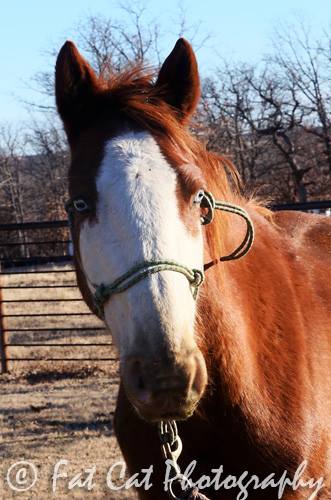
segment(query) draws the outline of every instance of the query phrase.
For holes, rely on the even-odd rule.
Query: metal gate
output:
[[[109,335],[99,320],[90,312],[82,299],[77,286],[72,260],[67,221],[44,222],[0,225],[0,249],[1,263],[0,286],[0,351],[2,372],[6,372],[17,364],[30,363],[34,364],[59,362],[68,364],[74,362],[95,364],[100,362],[117,360]]]

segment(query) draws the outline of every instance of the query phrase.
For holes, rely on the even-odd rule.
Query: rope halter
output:
[[[159,260],[157,261],[146,261],[135,265],[128,271],[109,284],[91,284],[94,289],[93,300],[97,311],[100,317],[104,317],[104,305],[114,294],[121,293],[127,290],[145,278],[155,273],[163,271],[172,271],[181,273],[187,278],[192,292],[193,298],[197,298],[199,288],[204,280],[204,270],[192,269],[180,263],[170,260]],[[246,223],[246,233],[242,242],[233,252],[228,255],[220,257],[219,261],[226,261],[238,259],[247,254],[253,244],[254,238],[254,229],[253,224],[247,212],[240,206],[226,202],[216,201],[210,192],[204,191],[201,197],[200,206],[207,209],[207,213],[201,217],[201,222],[203,226],[212,222],[215,214],[215,210],[219,210],[238,215],[244,219]],[[68,216],[70,230],[72,233],[73,225],[73,220],[75,212],[82,213],[88,213],[92,211],[91,207],[83,198],[77,198],[67,202],[65,206]],[[210,266],[206,264],[205,269]]]
[[[122,293],[149,275],[162,271],[173,271],[181,273],[188,279],[194,300],[197,296],[199,287],[202,283],[204,279],[204,273],[198,269],[191,269],[174,261],[148,261],[135,266],[110,284],[106,285],[102,284],[97,286],[94,285],[96,289],[94,295],[94,302],[98,309],[99,313],[103,315],[103,308],[105,303],[116,293]]]
[[[216,201],[213,195],[209,192],[205,191],[201,204],[201,208],[207,208],[208,210],[207,214],[202,217],[202,224],[205,225],[213,221],[215,213],[215,210],[219,210],[237,215],[238,215],[244,219],[246,223],[246,234],[242,242],[233,252],[228,255],[220,257],[219,261],[226,261],[239,259],[247,254],[253,244],[254,238],[254,226],[246,210],[237,205],[226,202]]]

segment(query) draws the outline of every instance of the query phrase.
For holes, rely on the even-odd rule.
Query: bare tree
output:
[[[246,184],[260,186],[263,194],[286,200],[306,201],[310,197],[330,196],[331,188],[330,163],[331,127],[331,88],[330,40],[312,44],[306,31],[298,32],[293,27],[290,32],[284,32],[282,38],[278,37],[274,53],[267,57],[263,64],[254,67],[241,64],[229,64],[223,61],[215,79],[206,81],[203,88],[202,113],[208,145],[215,149],[222,149],[234,160]]]
[[[308,133],[313,134],[322,147],[320,154],[331,172],[331,62],[330,55],[331,37],[326,37],[320,40],[314,40],[305,26],[300,24],[298,28],[294,25],[277,31],[275,37],[277,37],[277,46],[282,48],[275,53],[274,62],[278,71],[286,82],[296,91],[297,99],[300,103],[300,107],[305,110],[309,117],[302,125]]]
[[[283,30],[277,37],[277,46],[268,58],[255,66],[222,62],[212,78],[203,79],[202,101],[191,130],[212,149],[229,156],[237,167],[248,189],[258,189],[261,195],[281,201],[303,200],[331,195],[331,40],[328,35],[314,43],[306,29],[297,29]],[[37,216],[34,209],[50,217],[63,217],[62,203],[65,196],[65,172],[68,160],[67,148],[53,106],[53,71],[38,74],[35,80],[44,101],[36,106],[39,110],[48,111],[41,120],[35,120],[26,135],[25,156],[30,166],[24,174],[25,190],[20,186],[17,192],[13,189],[10,197],[16,202],[24,197],[24,208],[29,207],[30,216]],[[77,28],[77,43],[98,73],[106,77],[133,64],[160,65],[163,32],[158,21],[150,17],[144,3],[126,2],[122,7],[123,16],[119,18],[91,16]],[[202,33],[200,23],[188,24],[188,15],[183,7],[179,7],[172,28],[174,34],[184,35],[194,41],[195,49],[205,45],[211,35]],[[33,205],[29,204],[33,186],[43,186],[43,193]],[[9,190],[8,169],[3,168],[0,180],[0,189]],[[15,167],[11,173],[11,184],[22,183],[22,166],[15,172]],[[8,162],[11,154],[7,152],[0,161]],[[19,206],[14,212],[20,213]]]
[[[10,125],[0,125],[0,174],[1,196],[0,201],[3,209],[10,213],[10,219],[14,222],[22,222],[24,219],[24,193],[22,179],[22,145],[19,138],[20,130],[14,130]]]
[[[136,4],[133,6],[129,4],[122,6],[123,11],[126,15],[126,22],[100,16],[90,16],[85,23],[79,26],[77,32],[77,41],[82,50],[86,53],[98,74],[105,76],[118,71],[133,64],[160,63],[160,51],[159,47],[160,31],[160,26],[156,20],[146,22],[146,7],[142,5]]]
[[[26,203],[29,198],[30,193],[24,182],[24,157],[22,154],[25,146],[20,139],[21,133],[19,129],[15,130],[8,124],[3,124],[0,128],[0,222],[4,222],[23,223],[26,210]],[[29,249],[26,243],[26,234],[18,228],[17,234],[20,244],[13,247],[14,255],[20,255],[27,258],[29,254]],[[6,234],[2,236],[6,239]]]
[[[307,185],[305,181],[305,177],[311,169],[313,165],[307,165],[305,160],[307,152],[303,150],[302,142],[298,140],[299,131],[304,122],[305,112],[305,108],[301,106],[297,96],[297,89],[296,82],[292,81],[290,86],[286,81],[281,80],[275,74],[266,70],[257,78],[249,78],[248,83],[256,93],[257,98],[260,100],[259,104],[264,110],[264,117],[261,126],[257,128],[257,133],[261,135],[271,137],[273,144],[283,158],[284,162],[288,165],[293,177],[295,193],[299,201],[307,201]],[[241,111],[248,120],[247,114],[243,108]]]
[[[34,122],[31,132],[27,135],[26,139],[32,154],[29,157],[29,166],[30,180],[39,196],[35,199],[34,206],[34,212],[43,214],[43,218],[56,219],[61,219],[65,217],[64,204],[67,198],[67,172],[69,161],[69,155],[64,135],[61,129],[52,122],[46,122],[44,121],[40,123]]]
[[[208,147],[212,148],[229,155],[237,167],[245,184],[249,187],[255,186],[259,183],[266,172],[266,168],[262,169],[258,161],[260,156],[267,146],[265,138],[257,132],[263,119],[263,110],[257,107],[254,102],[254,98],[249,80],[254,72],[254,67],[240,66],[232,67],[224,62],[224,67],[217,72],[218,81],[206,80],[203,85],[202,100],[202,114],[203,120],[207,126]]]

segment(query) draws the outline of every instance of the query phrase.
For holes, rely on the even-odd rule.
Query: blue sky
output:
[[[21,101],[38,100],[38,95],[31,90],[32,78],[38,71],[51,70],[54,66],[54,58],[46,53],[60,46],[68,38],[75,40],[75,27],[90,14],[101,14],[107,16],[122,16],[115,1],[107,0],[57,0],[50,2],[43,0],[2,0],[0,15],[0,57],[1,67],[0,90],[0,123],[7,122],[17,124],[29,116]],[[325,0],[237,0],[188,0],[183,3],[186,8],[188,25],[201,22],[201,31],[210,32],[214,35],[205,48],[199,51],[198,58],[202,74],[211,73],[217,61],[217,53],[227,58],[251,61],[257,60],[270,49],[270,37],[275,26],[281,23],[291,22],[298,16],[311,25],[312,30],[317,36],[323,29],[331,29],[331,0]],[[174,24],[179,0],[151,0],[146,2],[148,15],[158,20],[166,34],[163,40],[162,48],[165,54],[170,51],[176,39]]]

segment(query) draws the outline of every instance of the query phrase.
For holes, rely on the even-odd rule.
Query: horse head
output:
[[[186,418],[191,415],[203,394],[207,383],[207,372],[196,329],[197,300],[193,292],[195,275],[190,279],[190,270],[203,274],[204,250],[201,222],[202,211],[201,202],[206,184],[202,170],[196,164],[193,141],[186,130],[186,125],[195,109],[199,98],[200,88],[196,59],[189,43],[181,38],[162,66],[155,81],[138,66],[106,79],[97,76],[72,43],[68,42],[61,48],[56,65],[56,102],[67,136],[71,151],[71,164],[69,174],[70,213],[78,282],[84,298],[91,309],[102,317],[109,328],[119,352],[121,376],[128,398],[141,416],[150,421]],[[111,283],[118,286],[121,293],[112,293]],[[152,270],[155,263],[163,263],[157,273]],[[122,286],[126,279],[131,281],[128,287]],[[144,279],[135,279],[140,273],[144,273]],[[107,289],[105,297],[101,292]]]

